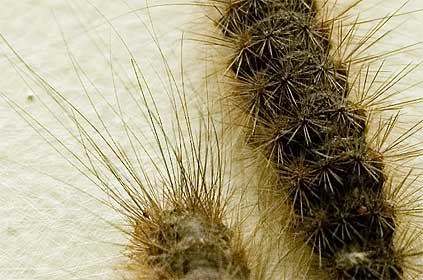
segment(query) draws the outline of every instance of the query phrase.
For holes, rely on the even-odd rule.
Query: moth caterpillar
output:
[[[403,203],[411,192],[408,188],[418,188],[419,182],[393,184],[386,167],[387,161],[396,169],[398,165],[392,162],[420,156],[420,147],[401,147],[402,142],[419,130],[421,120],[390,143],[386,140],[398,120],[398,114],[382,122],[372,137],[369,131],[370,116],[377,112],[390,111],[422,99],[385,104],[390,94],[390,87],[409,73],[409,64],[383,81],[379,76],[383,63],[371,74],[372,64],[384,59],[389,54],[369,55],[365,52],[375,43],[387,35],[380,30],[398,11],[376,20],[373,28],[355,43],[353,37],[362,20],[355,19],[343,29],[349,10],[362,1],[357,1],[335,16],[329,17],[330,6],[328,2],[294,0],[276,1],[252,0],[216,1],[220,15],[215,21],[221,32],[221,39],[217,36],[210,37],[217,45],[226,45],[231,51],[226,67],[232,74],[238,85],[225,93],[246,118],[246,142],[263,154],[277,175],[274,186],[269,187],[271,200],[278,205],[286,205],[291,208],[291,219],[279,213],[281,222],[289,220],[287,227],[315,253],[314,265],[330,279],[396,279],[421,277],[422,271],[418,264],[412,266],[409,259],[422,254],[422,250],[406,248],[417,236],[405,236],[399,228],[399,215],[409,213]],[[422,197],[418,194],[413,203],[408,204],[414,215],[421,215]],[[353,75],[353,69],[359,69],[357,74]]]
[[[56,127],[47,121],[41,121],[36,112],[30,112],[5,92],[3,98],[39,136],[70,164],[67,168],[76,169],[86,178],[90,186],[103,191],[103,196],[91,194],[94,198],[122,216],[124,221],[117,222],[107,221],[127,236],[121,241],[125,256],[111,264],[114,277],[132,279],[271,279],[272,273],[267,270],[266,256],[262,258],[259,251],[254,250],[253,242],[263,242],[255,239],[255,229],[247,234],[239,216],[241,212],[252,214],[245,200],[237,202],[234,196],[243,196],[243,186],[238,184],[236,193],[226,184],[231,159],[225,156],[224,137],[211,117],[211,106],[205,102],[203,113],[194,114],[192,108],[201,101],[191,100],[187,88],[186,75],[182,61],[176,75],[170,67],[153,31],[146,28],[163,68],[162,76],[169,80],[160,80],[156,85],[147,79],[129,48],[126,49],[126,59],[131,61],[131,68],[124,72],[116,71],[123,69],[120,60],[110,58],[117,53],[109,50],[110,60],[105,63],[110,67],[112,83],[111,91],[100,90],[77,59],[65,35],[63,39],[75,75],[81,88],[77,99],[73,100],[57,89],[40,74],[36,72],[2,35],[2,41],[9,54],[8,60],[30,90],[37,92],[37,99],[31,98],[27,102],[38,103],[55,123]],[[95,273],[76,277],[81,280],[85,277],[96,278],[99,274]],[[75,184],[73,187],[88,193],[93,191]],[[118,32],[118,41],[123,42],[123,48],[129,47]],[[56,132],[57,126],[65,132],[66,136]],[[42,272],[37,269],[37,277],[44,278]],[[160,91],[161,105],[157,102]],[[97,237],[99,241],[108,242],[103,238]],[[125,80],[127,74],[134,76]],[[267,244],[262,244],[262,248],[268,248]],[[115,26],[109,22],[115,33]],[[127,102],[128,106],[124,107],[122,102]],[[206,86],[201,91],[208,92]],[[77,270],[74,275],[82,275]],[[229,179],[236,181],[233,175]]]
[[[113,246],[112,242],[128,244],[120,230],[111,231],[107,223],[121,224],[120,216],[94,199],[48,178],[42,178],[39,173],[12,164],[6,160],[2,166],[2,185],[6,193],[2,199],[1,216],[6,225],[2,239],[3,244],[0,274],[7,279],[116,279],[116,273],[113,268],[120,255],[121,246]],[[49,34],[57,25],[48,9],[55,7],[55,14],[61,24],[65,23],[64,32],[73,43],[75,59],[96,83],[102,93],[114,88],[111,75],[103,69],[113,68],[115,74],[120,73],[125,80],[123,71],[115,71],[119,68],[131,72],[131,66],[128,62],[121,66],[117,61],[129,60],[119,52],[120,48],[107,45],[110,27],[95,29],[96,25],[108,26],[85,1],[72,1],[80,15],[92,21],[88,30],[66,23],[66,19],[73,17],[65,1],[46,1],[39,3],[24,0],[18,2],[5,0],[4,10],[12,24],[5,24],[1,32],[10,27],[12,31],[5,34],[8,39],[30,60],[36,71],[40,71],[54,81],[56,87],[74,92],[81,92],[74,86],[80,84],[65,73],[75,72],[72,66],[65,67],[61,57],[67,56],[54,49],[54,43],[63,42],[57,30],[52,33],[57,35],[47,38],[36,34]],[[1,156],[32,165],[57,175],[68,183],[82,188],[92,196],[107,199],[106,195],[95,191],[95,186],[74,171],[49,149],[43,140],[39,140],[29,127],[23,124],[2,103],[2,142],[7,144],[1,148]],[[154,62],[156,58],[150,50],[141,27],[136,24],[136,30],[132,30],[137,19],[127,16],[137,8],[128,9],[126,4],[138,6],[140,1],[132,1],[107,3],[92,1],[111,18],[120,18],[112,23],[119,26],[119,32],[131,34],[125,38],[144,50],[141,61],[145,66],[146,60]],[[53,120],[50,115],[39,112],[42,98],[38,90],[28,91],[20,78],[14,79],[13,67],[3,59],[2,91],[48,124]],[[174,46],[173,42],[180,39],[180,32],[174,28],[199,17],[199,13],[193,10],[195,6],[185,5],[181,9],[181,18],[175,11],[175,5],[169,5],[166,13],[159,9],[152,9],[155,27],[171,22],[172,28],[165,28],[160,33],[162,50],[168,51],[172,57]],[[107,110],[108,105],[100,106],[101,119],[110,125],[122,122]],[[79,95],[70,94],[67,98],[78,104],[77,108],[84,109],[88,101]],[[73,143],[66,131],[52,123],[52,129],[61,136],[60,140]],[[87,34],[106,38],[95,47],[88,43]],[[155,89],[159,83],[152,66],[151,71],[143,74],[154,76],[148,80]],[[22,28],[14,26],[26,15],[33,20],[31,25],[28,20],[23,20],[27,34],[22,34]],[[377,13],[384,7],[388,13],[393,9],[386,0],[381,7],[368,9]],[[53,105],[48,101],[45,106],[55,112],[58,119],[63,121]],[[411,123],[419,119],[419,109],[415,109],[416,114],[410,113]],[[298,279],[280,273],[274,279]],[[171,123],[174,114],[164,115],[165,123]],[[162,100],[158,97],[158,108],[167,108]],[[111,63],[104,63],[111,53],[114,57]],[[130,110],[133,103],[128,100],[124,107]],[[95,99],[98,104],[105,104],[104,99]],[[414,51],[413,57],[417,60],[419,52]],[[409,58],[409,53],[405,52],[400,56]],[[410,15],[413,24],[419,21]],[[197,69],[193,63],[186,67]],[[102,49],[104,55],[100,55],[98,48]],[[175,60],[173,66],[181,63]],[[185,57],[190,56],[189,52],[185,52]],[[251,180],[251,175],[244,180]]]

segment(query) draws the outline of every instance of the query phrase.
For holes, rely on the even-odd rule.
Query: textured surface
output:
[[[121,262],[120,255],[122,247],[113,243],[125,244],[125,237],[106,222],[121,223],[119,215],[80,190],[101,198],[103,194],[75,170],[26,124],[4,101],[0,99],[0,175],[1,179],[0,214],[0,279],[116,279],[114,268]],[[154,71],[159,70],[157,49],[140,19],[148,25],[148,18],[142,10],[138,15],[130,13],[127,4],[133,7],[145,7],[144,1],[106,1],[19,0],[1,0],[2,8],[0,12],[0,31],[29,64],[69,98],[79,104],[87,104],[67,53],[60,29],[63,33],[76,60],[99,89],[113,100],[113,85],[107,60],[111,52],[129,76],[131,71],[128,55],[117,37],[102,17],[89,3],[93,4],[108,18],[115,18],[112,22],[132,50],[146,75],[153,81],[153,89],[160,89],[160,83]],[[0,41],[0,87],[2,92],[38,118],[57,134],[61,140],[74,145],[72,138],[46,111],[41,100],[45,100],[39,88],[28,88],[22,79],[7,58],[16,61],[4,43]],[[178,69],[181,31],[197,28],[192,23],[201,17],[201,10],[187,6],[155,8],[151,16],[163,49],[170,60],[171,67]],[[417,42],[423,35],[421,28],[421,12],[394,18],[386,29],[399,27],[371,51],[377,53]],[[396,0],[382,1],[368,0],[352,12],[361,12],[364,18],[374,18],[384,16],[399,6]],[[387,57],[387,67],[394,69],[409,63],[419,62],[423,56],[421,45],[396,57]],[[404,111],[403,128],[422,118],[423,103],[407,107]],[[399,87],[406,87],[420,81],[423,73],[418,69],[405,79]],[[417,86],[407,91],[408,96],[421,97],[422,86]],[[413,0],[407,6],[406,11],[422,8],[421,0]],[[107,107],[101,97],[96,95],[95,99],[101,112],[107,112]],[[105,113],[102,118],[109,124],[119,122]],[[188,61],[185,66],[187,71],[196,68]],[[192,53],[185,50],[185,58],[189,59]],[[159,104],[165,112],[167,104]],[[420,159],[414,164],[423,167]],[[200,77],[202,71],[192,70]],[[51,104],[51,111],[58,112]],[[55,180],[50,176],[59,178],[62,182]],[[120,67],[116,61],[113,67]],[[192,81],[195,87],[196,75]],[[131,108],[129,101],[125,108]],[[419,141],[417,137],[409,141]]]

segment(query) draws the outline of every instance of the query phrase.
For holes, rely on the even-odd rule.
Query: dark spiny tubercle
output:
[[[322,261],[320,266],[326,269],[337,279],[399,279],[402,275],[401,260],[397,257],[393,243],[394,233],[396,228],[395,215],[385,198],[384,185],[386,179],[382,153],[372,148],[366,139],[368,111],[359,103],[348,100],[353,85],[348,83],[349,65],[332,56],[330,43],[333,21],[319,19],[316,3],[312,0],[227,0],[218,24],[227,40],[235,46],[231,67],[239,83],[237,90],[233,91],[234,99],[241,104],[253,123],[247,142],[261,149],[280,173],[278,187],[287,190],[295,215],[293,226],[294,232],[302,234]]]

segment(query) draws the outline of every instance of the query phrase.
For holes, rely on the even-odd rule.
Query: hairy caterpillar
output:
[[[412,208],[412,215],[420,215],[422,208],[422,198],[420,194],[409,204],[403,204],[411,192],[409,188],[418,188],[419,182],[413,181],[409,184],[392,182],[386,164],[391,164],[391,169],[398,169],[399,164],[395,162],[420,155],[420,148],[401,147],[402,142],[419,130],[420,121],[387,145],[387,140],[397,120],[398,114],[386,122],[382,121],[373,136],[369,136],[369,116],[376,112],[390,111],[412,102],[387,102],[390,87],[408,73],[408,64],[383,82],[378,75],[383,71],[382,64],[371,74],[372,63],[385,58],[384,54],[372,56],[366,53],[375,41],[382,39],[387,33],[378,34],[383,26],[398,13],[394,13],[376,21],[375,26],[362,38],[355,43],[352,38],[361,22],[359,18],[343,28],[349,10],[362,1],[357,1],[345,10],[330,18],[328,12],[328,2],[287,0],[283,1],[237,0],[231,1],[217,1],[220,17],[215,20],[223,38],[211,37],[220,45],[225,45],[232,50],[226,67],[231,70],[238,85],[226,93],[248,119],[246,126],[247,143],[263,154],[276,173],[276,179],[268,195],[275,205],[286,205],[292,209],[287,227],[315,253],[317,265],[331,279],[389,279],[416,278],[423,274],[419,265],[411,266],[409,258],[423,254],[422,250],[406,248],[421,234],[409,237],[399,229],[401,215],[410,214],[406,207]],[[285,224],[287,219],[283,214],[279,214]],[[353,74],[354,68],[359,69],[358,74]]]
[[[112,269],[114,261],[110,256],[118,256],[117,249],[109,244],[107,245],[106,249],[95,249],[94,243],[105,240],[104,233],[101,228],[105,226],[96,216],[111,212],[108,208],[98,208],[98,204],[88,197],[82,198],[78,195],[70,191],[69,188],[62,188],[62,192],[52,194],[53,198],[53,207],[50,205],[46,207],[42,202],[50,202],[50,199],[40,199],[33,196],[49,197],[49,193],[53,187],[40,187],[37,191],[33,188],[25,187],[32,178],[32,176],[20,183],[18,179],[23,173],[22,169],[5,163],[3,166],[5,180],[1,183],[6,186],[6,189],[11,190],[12,197],[16,198],[18,202],[11,201],[3,210],[9,210],[2,216],[8,216],[10,221],[7,228],[8,236],[4,241],[7,252],[2,259],[6,262],[2,266],[1,273],[8,279],[53,279],[57,278],[76,279],[114,279]],[[23,162],[28,159],[32,161],[31,165],[37,165],[43,162],[40,158],[39,150],[33,147],[39,146],[45,146],[44,142],[39,142],[29,133],[27,140],[23,140],[17,141],[19,147],[23,147],[28,144],[19,142],[32,142],[32,148],[23,150],[26,152],[16,155],[11,151],[14,146],[6,146],[2,152],[2,158],[5,154],[9,157],[17,160]],[[23,101],[28,94],[30,100],[33,92],[27,94],[27,91],[16,91],[16,95],[21,102],[25,102],[26,109],[31,110],[31,104],[40,104],[36,93],[33,98],[34,103]],[[10,113],[4,113],[7,117],[4,125],[5,129],[15,131],[21,128],[11,129],[10,123],[19,124],[18,120],[10,116]],[[5,80],[3,90],[10,93],[11,85],[10,77],[15,75],[9,73],[3,76]],[[66,209],[73,214],[69,216],[64,215],[63,211],[57,214],[58,218],[53,215],[46,215],[53,209]],[[125,11],[125,5],[115,4],[111,5],[106,11],[118,13],[117,10]],[[87,63],[88,71],[99,72],[104,69],[97,65],[98,61],[95,63]],[[52,185],[56,186],[57,182],[52,183],[47,179],[40,179],[34,180],[34,185]],[[75,174],[71,178],[77,179],[71,184],[79,186],[87,185],[87,183]],[[44,153],[55,165],[61,162],[60,157],[55,157],[50,153]],[[134,41],[143,41],[140,37],[143,33],[139,30],[130,38]],[[66,170],[69,169],[64,165],[56,171],[63,177],[62,171],[67,180]],[[22,207],[27,211],[16,210],[16,204],[25,203],[26,207]],[[85,217],[91,210],[98,214],[92,215],[93,219],[87,220]],[[106,90],[112,88],[111,83],[106,83],[101,85],[102,89]],[[80,209],[85,203],[94,204],[93,208],[87,209]],[[15,144],[16,140],[9,140],[10,135],[4,135],[5,142]],[[57,74],[61,78],[70,71],[65,69]],[[35,239],[26,239],[24,232],[29,232],[31,236],[35,236]],[[111,213],[110,216],[106,215],[105,219],[109,221],[117,218]],[[102,196],[91,188],[86,188],[88,192],[94,192],[94,196]],[[45,163],[40,166],[44,169],[48,167],[50,173],[51,171],[51,165]],[[66,82],[61,81],[57,83],[58,87],[66,87]],[[126,243],[118,233],[116,239],[122,243]],[[25,228],[20,227],[16,221],[24,221]],[[34,207],[39,210],[32,215],[28,215]],[[89,53],[99,60],[103,59],[102,56],[98,56],[94,53]],[[84,54],[77,62],[81,62],[88,58]],[[18,213],[27,218],[17,220]],[[107,77],[101,76],[102,81],[111,79],[109,75]],[[30,240],[30,248],[26,247],[25,240]],[[113,48],[113,54],[117,56],[118,48]],[[78,216],[83,218],[79,222],[73,221]],[[9,64],[5,63],[3,68],[7,69],[11,68]],[[106,115],[102,115],[103,119],[112,122]],[[70,208],[65,202],[74,201]],[[19,5],[31,4],[30,0],[26,3],[22,1]],[[29,200],[23,196],[27,194],[33,197]],[[31,228],[35,220],[35,227],[41,228],[41,230]],[[124,69],[130,69],[130,65],[126,63]],[[45,68],[40,66],[37,70],[46,71]],[[107,239],[108,240],[114,235],[111,231]],[[163,18],[163,14],[158,14],[157,19]],[[52,53],[46,54],[44,58],[52,56]],[[87,232],[79,233],[81,229],[86,229]],[[83,1],[78,3],[82,6],[86,7]],[[161,22],[159,20],[154,20],[155,25]],[[27,170],[28,173],[23,176],[29,176],[31,171]],[[42,246],[36,246],[39,241],[41,241]],[[76,231],[70,230],[77,225]],[[170,47],[168,46],[160,45],[165,49]],[[37,114],[37,108],[35,108],[33,113]],[[52,19],[51,25],[56,26]],[[12,40],[14,46],[17,40]],[[47,233],[47,239],[42,235]],[[72,247],[80,248],[74,251]],[[185,10],[192,9],[185,6]],[[13,180],[13,173],[15,173],[15,180]],[[26,191],[20,193],[18,189]],[[169,11],[175,8],[170,6]],[[87,31],[80,30],[81,34]],[[81,198],[84,202],[78,203]],[[41,220],[37,214],[42,215]],[[135,6],[137,1],[132,1]],[[39,42],[39,38],[33,40]],[[56,65],[62,65],[59,61]],[[6,108],[3,112],[9,112]],[[26,126],[25,131],[30,130]],[[173,13],[172,19],[176,18]],[[102,5],[98,2],[96,6]],[[143,43],[142,47],[147,48]],[[30,259],[23,257],[30,256]],[[35,260],[37,263],[30,263]],[[105,34],[105,39],[109,36]],[[5,198],[4,202],[9,202]],[[77,238],[83,235],[81,239]],[[92,246],[87,249],[86,246]],[[165,35],[163,40],[166,41]],[[16,34],[20,34],[17,30]],[[168,40],[172,41],[172,37]],[[117,63],[113,66],[117,67]],[[13,83],[18,84],[14,80]],[[9,244],[13,244],[14,248]],[[179,39],[179,32],[177,36]],[[97,223],[94,225],[90,223]]]
[[[123,223],[114,222],[120,232],[126,234],[127,241],[121,241],[126,257],[105,264],[118,271],[110,274],[125,279],[268,279],[273,275],[266,268],[266,257],[262,258],[259,252],[246,249],[254,243],[255,229],[250,232],[251,240],[245,240],[245,229],[241,230],[241,222],[236,216],[245,211],[251,216],[250,206],[244,200],[231,206],[234,194],[243,196],[243,187],[239,184],[236,193],[226,188],[225,177],[228,158],[224,156],[223,137],[210,117],[211,106],[205,105],[205,116],[194,116],[188,107],[195,106],[195,102],[189,97],[185,87],[189,85],[186,80],[182,63],[177,75],[173,74],[154,34],[150,31],[151,40],[157,50],[159,61],[163,61],[164,74],[169,80],[161,80],[154,86],[140,70],[130,49],[125,50],[130,54],[133,79],[123,77],[132,71],[120,72],[114,69],[122,70],[119,59],[106,61],[110,69],[113,84],[110,97],[98,88],[76,59],[68,40],[64,38],[66,49],[81,89],[76,102],[55,88],[41,75],[35,72],[2,35],[3,44],[10,52],[11,65],[22,78],[28,88],[38,93],[37,98],[32,97],[26,100],[32,104],[38,102],[70,139],[58,134],[49,121],[41,122],[35,112],[31,112],[5,93],[4,98],[43,139],[73,167],[88,179],[84,184],[103,191],[105,198],[90,194],[101,203],[107,205],[125,218],[127,226],[117,226]],[[77,279],[96,278],[104,272],[82,275],[76,270]],[[88,193],[93,190],[72,183],[73,187]],[[47,277],[37,267],[35,277]],[[156,93],[162,91],[161,98],[163,104],[158,104]],[[114,122],[104,117],[109,114],[119,121]],[[130,101],[125,108],[122,104],[127,97]],[[45,99],[56,106],[46,106]],[[118,32],[118,40],[126,44]],[[265,243],[260,243],[264,249],[269,246]],[[96,237],[100,241],[107,242],[104,238]],[[41,259],[48,261],[48,256]]]

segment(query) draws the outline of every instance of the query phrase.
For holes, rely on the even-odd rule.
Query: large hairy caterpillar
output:
[[[135,96],[138,87],[127,82],[133,78],[133,68],[129,61],[126,51],[120,52],[121,47],[117,47],[110,27],[92,6],[98,7],[126,39],[129,45],[143,50],[135,55],[141,63],[143,71],[165,125],[171,124],[175,117],[167,97],[161,81],[169,78],[169,72],[156,76],[157,62],[162,57],[152,50],[157,48],[148,37],[141,24],[136,24],[140,17],[148,22],[150,16],[159,34],[161,51],[165,52],[168,59],[177,53],[175,46],[180,39],[180,30],[173,28],[183,26],[188,21],[195,21],[204,16],[203,11],[197,12],[198,5],[167,1],[149,4],[162,8],[153,8],[149,17],[136,7],[145,5],[139,1],[118,1],[111,3],[92,1],[93,6],[84,1],[45,1],[38,3],[23,1],[4,1],[4,14],[10,13],[6,30],[0,30],[13,45],[36,70],[54,82],[54,87],[69,93],[65,98],[94,120],[97,127],[102,127],[103,121],[115,137],[129,151],[131,147],[125,140],[125,131],[121,120],[108,104],[127,115],[136,107],[129,95],[116,101],[114,91],[122,95],[121,88],[129,88]],[[106,194],[96,191],[96,186],[73,169],[42,140],[31,128],[13,115],[7,105],[1,109],[2,161],[1,173],[3,190],[1,213],[3,225],[2,232],[2,255],[0,259],[0,275],[6,279],[115,279],[121,277],[121,271],[116,272],[116,263],[126,266],[129,259],[120,257],[121,246],[113,245],[117,243],[127,246],[129,241],[120,229],[115,231],[109,224],[122,224],[121,217],[109,208],[110,202]],[[63,118],[61,111],[54,103],[43,98],[41,92],[24,73],[23,82],[5,58],[2,62],[2,91],[15,102],[31,113],[57,135],[58,139],[68,145],[81,156],[94,152],[85,140],[87,151],[82,150],[61,124],[69,128],[71,124]],[[29,35],[22,34],[18,15],[28,15],[32,24],[23,19],[25,30],[35,30],[50,34],[59,23],[72,50],[73,61],[64,66],[63,59],[67,55],[57,50],[54,45],[63,41],[57,29],[48,40],[34,32],[27,31]],[[80,72],[90,98],[95,101],[98,111],[90,113],[90,100],[83,94],[78,77],[70,78],[72,72]],[[131,115],[127,120],[145,132],[144,126],[149,125],[144,117]],[[74,18],[75,14],[88,19],[88,28],[82,28],[77,24],[67,22],[67,18]],[[152,138],[146,137],[146,150],[153,154],[157,147]],[[252,271],[265,270],[255,258],[248,263]],[[192,62],[184,66],[186,72],[203,72]],[[385,2],[386,10],[370,18],[382,17],[396,7]],[[299,279],[279,271],[274,279]],[[271,279],[263,272],[261,277],[251,273],[249,279]],[[42,176],[39,171],[33,171],[28,165],[41,169],[51,177]],[[179,68],[180,60],[168,62],[169,67]],[[244,184],[252,179],[254,174],[244,173]],[[193,75],[190,79],[196,89],[201,87]],[[144,166],[151,174],[157,173],[154,166]],[[227,207],[229,216],[238,214],[231,212],[238,207]],[[178,162],[178,152],[169,155]],[[414,122],[420,116],[411,114],[410,119]],[[83,131],[87,124],[82,124],[76,131]],[[49,113],[41,112],[44,102]],[[14,62],[10,52],[5,52],[6,56]],[[88,195],[81,193],[73,188],[83,189]],[[131,265],[131,271],[140,277],[148,277],[136,273]],[[184,51],[184,57],[192,56],[190,52]],[[63,182],[51,179],[52,176],[59,177]],[[408,53],[402,52],[401,58],[408,57]],[[405,244],[405,249],[412,249],[411,244]],[[227,227],[232,228],[231,223],[224,222]],[[144,162],[155,162],[143,157]],[[413,190],[417,183],[407,187]],[[76,9],[76,13],[71,15],[72,8]],[[29,89],[24,82],[32,84]],[[405,200],[405,206],[412,205]],[[113,92],[109,96],[102,93]],[[235,232],[239,229],[234,223]],[[117,171],[126,172],[119,167]],[[190,94],[189,100],[195,98]],[[286,243],[293,242],[289,238]],[[167,127],[166,131],[173,131]]]
[[[393,183],[386,166],[389,162],[394,169],[400,167],[399,161],[420,155],[421,148],[402,146],[402,142],[419,130],[420,121],[389,144],[388,138],[398,119],[398,113],[385,122],[381,120],[373,136],[369,136],[370,116],[376,112],[388,111],[422,99],[387,103],[390,93],[389,88],[409,73],[409,64],[383,81],[378,74],[383,71],[382,62],[375,73],[370,73],[372,64],[384,59],[388,54],[369,57],[366,52],[373,44],[384,37],[386,33],[378,34],[387,21],[396,16],[398,11],[376,21],[375,27],[356,43],[352,38],[361,22],[358,18],[345,28],[340,24],[348,22],[345,18],[352,7],[362,1],[357,1],[337,15],[330,17],[328,2],[298,0],[269,1],[263,0],[234,0],[230,1],[217,1],[220,17],[215,20],[223,36],[220,40],[217,36],[212,37],[217,44],[226,45],[232,50],[227,67],[232,72],[237,85],[226,93],[232,101],[247,117],[246,131],[248,144],[263,154],[277,174],[269,195],[276,205],[289,205],[292,214],[287,225],[293,233],[310,246],[316,257],[317,266],[324,271],[329,279],[401,279],[405,277],[413,278],[423,275],[419,265],[411,266],[409,258],[423,254],[421,250],[408,248],[411,240],[415,241],[416,236],[408,236],[399,229],[400,215],[411,214],[406,208],[412,209],[412,215],[418,215],[422,209],[422,198],[420,194],[410,203],[406,204],[411,188],[418,188],[419,181]],[[280,221],[286,222],[287,218],[282,214]],[[356,75],[354,69],[360,69]]]

